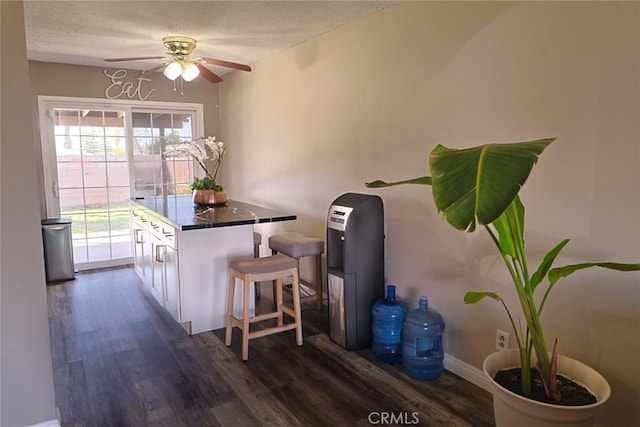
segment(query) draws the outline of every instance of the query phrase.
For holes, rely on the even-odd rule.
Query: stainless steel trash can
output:
[[[72,236],[71,231],[72,222],[70,218],[50,218],[41,220],[44,251],[46,279],[46,282],[49,283],[75,279],[75,270],[73,258]]]

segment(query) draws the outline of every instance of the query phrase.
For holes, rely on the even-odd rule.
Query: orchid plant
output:
[[[537,368],[541,375],[547,395],[558,402],[561,398],[556,382],[558,345],[557,339],[553,340],[553,347],[548,346],[540,320],[543,308],[558,280],[582,269],[597,267],[621,271],[640,271],[640,263],[588,262],[552,268],[556,258],[570,239],[564,239],[547,253],[537,268],[533,271],[525,253],[524,234],[524,217],[525,209],[518,194],[542,152],[555,138],[507,144],[488,144],[465,149],[450,149],[438,144],[431,152],[429,162],[432,175],[390,183],[378,180],[366,184],[370,189],[406,184],[419,184],[431,186],[433,199],[438,210],[455,229],[473,232],[478,225],[484,228],[497,248],[511,277],[525,323],[524,327],[519,327],[512,312],[498,292],[467,292],[463,299],[466,304],[474,304],[486,298],[499,302],[505,309],[515,334],[520,353],[522,373],[522,395],[529,396],[531,392],[531,377],[530,372],[532,351],[537,355]],[[543,291],[542,298],[536,298],[535,291]]]
[[[217,141],[215,136],[201,137],[189,142],[168,145],[163,155],[166,157],[180,157],[189,156],[195,160],[205,173],[205,177],[201,178],[195,177],[191,185],[191,190],[209,190],[222,191],[223,187],[216,182],[216,178],[221,164],[222,159],[226,151],[225,144],[221,141]],[[207,167],[207,160],[213,161],[213,168],[211,172]]]

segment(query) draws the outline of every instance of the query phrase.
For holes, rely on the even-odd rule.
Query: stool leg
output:
[[[257,282],[255,282],[255,293],[256,299],[262,298],[261,297],[261,288],[259,283]],[[259,245],[254,245],[254,258],[259,258],[260,256],[260,254]]]
[[[231,320],[232,315],[233,317],[234,296],[235,292],[235,281],[236,277],[235,273],[232,269],[230,272],[229,287],[229,291],[227,309],[227,321],[225,337],[225,345],[230,347],[231,343],[232,331],[233,326]]]
[[[296,328],[296,341],[298,345],[303,345],[301,312],[300,294],[299,273],[297,269],[293,273],[293,286],[292,284],[293,303],[295,316]]]
[[[315,256],[316,265],[315,268],[316,275],[315,279],[316,295],[316,305],[318,310],[322,310],[323,306],[322,305],[322,258],[321,253]]]
[[[249,321],[249,305],[251,281],[250,275],[244,275],[243,298],[243,317],[242,321],[243,325],[242,332],[242,360],[244,361],[248,360],[248,349]]]
[[[278,278],[275,282],[276,282],[276,310],[278,314],[277,321],[277,326],[282,326],[284,322],[283,323],[284,315],[282,310],[283,300],[283,283],[282,278]]]
[[[276,299],[276,280],[272,281],[272,298],[275,302]],[[277,251],[272,249],[271,251],[272,255],[276,255],[278,253]]]

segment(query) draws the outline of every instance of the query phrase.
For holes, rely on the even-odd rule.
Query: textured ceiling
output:
[[[161,38],[171,35],[186,36],[196,39],[198,43],[192,56],[204,56],[251,65],[255,62],[390,5],[393,1],[94,1],[48,1],[26,0],[24,4],[28,60],[105,67],[120,67],[111,63],[104,62],[104,58],[146,56],[163,56],[166,52]],[[122,68],[144,70],[159,64],[159,59],[118,63]],[[211,67],[218,75],[230,71],[223,68]]]

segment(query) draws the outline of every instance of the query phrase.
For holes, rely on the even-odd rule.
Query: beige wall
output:
[[[454,2],[403,2],[253,65],[252,74],[234,74],[221,83],[221,137],[229,144],[224,180],[234,198],[295,211],[301,220],[277,226],[323,236],[327,208],[338,195],[350,191],[370,193],[362,183],[377,178],[392,180],[428,174],[427,154],[438,142],[451,147],[465,147],[487,142],[508,142],[553,136],[558,139],[544,154],[522,193],[528,220],[527,249],[536,260],[563,237],[573,238],[560,262],[611,260],[632,262],[640,259],[640,3]],[[488,303],[466,307],[461,300],[467,290],[497,290],[514,302],[508,280],[489,240],[483,233],[469,234],[453,231],[436,213],[427,187],[404,187],[373,192],[384,198],[386,218],[386,282],[398,286],[399,295],[415,303],[419,294],[426,294],[446,319],[445,350],[452,356],[477,367],[494,348],[495,330],[510,328],[501,307]],[[560,336],[561,353],[580,359],[605,374],[614,392],[600,425],[639,425],[640,417],[633,408],[640,399],[640,293],[640,275],[589,270],[560,282],[542,317],[550,338]]]
[[[49,335],[45,279],[36,176],[33,172],[36,159],[32,135],[34,113],[29,102],[29,83],[22,2],[2,2],[0,4],[1,26],[1,145],[1,212],[0,325],[0,425],[7,427],[24,426],[54,420],[56,416]]]
[[[117,70],[126,68],[126,62],[119,68],[86,67],[74,65],[29,61],[29,70],[32,89],[32,99],[34,111],[38,112],[38,95],[104,99],[108,102],[105,92],[113,82],[104,73],[105,69],[110,74]],[[140,92],[144,98],[152,89],[156,90],[148,96],[147,101],[156,101],[184,103],[199,103],[203,105],[204,115],[204,127],[205,135],[219,135],[219,109],[218,86],[200,78],[188,83],[184,83],[181,94],[180,83],[176,82],[176,91],[174,85],[160,73],[151,73],[145,77],[152,81],[144,82],[141,86]],[[43,183],[40,135],[38,128],[34,130],[36,140],[37,166],[39,185],[42,193]],[[128,70],[126,76],[122,81],[126,83],[135,82],[135,76],[139,75],[140,71]],[[132,99],[124,95],[116,98],[122,100],[131,99],[137,101],[141,100],[134,92]],[[120,92],[115,88],[109,90],[109,96],[115,96]],[[41,215],[45,216],[44,197],[41,201]],[[156,64],[150,61],[150,67]],[[35,125],[39,126],[36,118]]]

